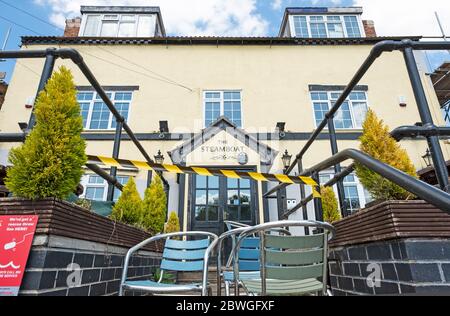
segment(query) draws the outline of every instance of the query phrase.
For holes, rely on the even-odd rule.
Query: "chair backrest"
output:
[[[245,237],[240,246],[239,253],[239,271],[260,271],[260,259],[259,261],[260,253],[260,239],[257,234],[253,234],[255,235]],[[228,231],[230,231],[234,229],[247,227],[250,228],[251,226],[244,224],[232,221],[223,221],[227,227]],[[287,235],[291,235],[289,231],[284,229],[275,229],[271,231]],[[232,245],[232,249],[235,249],[236,245],[236,235],[231,235]],[[227,262],[227,267],[231,266],[233,258],[233,252],[231,252],[229,258]]]
[[[168,239],[165,244],[161,266],[161,270],[171,271],[190,272],[203,271],[204,265],[204,258],[206,251],[209,246],[211,241],[209,237],[205,239],[197,240],[180,240]]]
[[[265,233],[263,238],[264,250],[262,261],[265,262],[265,275],[266,279],[288,280],[297,280],[314,279],[324,277],[324,268],[327,248],[326,250],[328,234],[321,234],[310,236],[284,236],[270,235]]]
[[[327,263],[328,239],[335,237],[335,230],[333,226],[327,223],[312,221],[280,221],[261,224],[250,228],[241,233],[237,242],[237,255],[245,238],[258,233],[260,237],[261,270],[261,295],[266,295],[267,280],[294,280],[321,279],[323,295],[327,289]],[[285,229],[292,227],[313,227],[324,233],[310,236],[284,236],[281,234],[267,234],[281,228]],[[238,263],[235,267],[235,272],[240,268]]]
[[[256,237],[247,237],[242,240],[238,255],[239,261],[239,270],[242,272],[256,271],[260,271],[260,265],[261,267],[260,258],[260,238]]]

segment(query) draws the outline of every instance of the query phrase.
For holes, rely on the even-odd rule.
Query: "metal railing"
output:
[[[399,141],[406,137],[423,137],[427,140],[439,185],[441,190],[440,194],[436,194],[436,188],[411,177],[407,179],[408,186],[404,187],[404,175],[390,169],[391,174],[384,173],[380,170],[379,174],[400,185],[408,191],[450,213],[449,205],[444,203],[450,203],[449,174],[439,140],[441,136],[450,136],[450,129],[446,127],[439,127],[434,124],[414,54],[414,50],[437,50],[450,49],[450,42],[422,42],[406,39],[401,41],[394,41],[390,40],[377,43],[372,49],[370,53],[344,90],[334,105],[325,116],[324,120],[319,124],[305,145],[297,155],[285,173],[290,174],[297,165],[299,175],[309,174],[318,181],[322,164],[310,169],[304,173],[302,159],[325,128],[328,127],[332,153],[334,158],[325,162],[332,162],[327,167],[334,167],[337,175],[325,186],[337,185],[338,193],[343,217],[350,215],[344,204],[345,197],[343,186],[343,179],[353,171],[353,166],[341,172],[340,162],[347,159],[340,159],[346,155],[348,155],[367,160],[367,157],[355,154],[359,151],[345,151],[339,154],[334,123],[334,117],[351,93],[368,71],[376,60],[385,52],[402,51],[421,119],[421,123],[414,126],[404,126],[393,131],[393,136]],[[315,199],[311,196],[306,197],[304,187],[300,185],[301,202],[293,209],[284,213],[286,217],[301,208],[303,209],[304,219],[308,219],[306,205],[313,200],[317,220],[323,220],[321,203],[320,199]],[[280,184],[264,194],[264,198],[272,198],[271,195],[285,189],[290,184]],[[368,168],[375,166],[377,161],[368,161]]]
[[[113,148],[113,158],[119,158],[120,150],[120,146],[122,139],[122,132],[125,131],[128,136],[148,163],[153,163],[153,161],[135,135],[123,116],[118,111],[88,66],[79,52],[75,49],[63,48],[61,49],[51,48],[44,50],[3,51],[0,51],[0,58],[9,59],[34,59],[45,58],[45,62],[38,88],[37,95],[44,90],[46,84],[52,75],[54,69],[55,63],[58,58],[65,59],[70,59],[80,70],[100,97],[114,117],[117,124]],[[99,167],[88,164],[88,168],[108,182],[108,201],[113,201],[114,197],[114,187],[122,191],[123,187],[117,180],[117,167],[112,167],[109,175]],[[33,112],[28,125],[28,133],[35,125],[35,117]],[[169,184],[162,174],[159,174],[163,182],[167,195],[170,188]],[[14,135],[4,135],[7,142],[8,138],[17,139]],[[148,175],[150,184],[152,174],[150,170]]]

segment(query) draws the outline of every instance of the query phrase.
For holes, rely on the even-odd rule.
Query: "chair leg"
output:
[[[208,286],[208,296],[213,296],[213,291],[211,286]]]
[[[230,295],[230,283],[227,281],[225,281],[225,294],[228,298]]]

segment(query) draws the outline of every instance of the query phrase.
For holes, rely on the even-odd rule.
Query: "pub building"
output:
[[[271,173],[282,173],[290,164],[334,103],[375,44],[387,39],[399,40],[404,37],[382,37],[377,35],[374,22],[363,19],[362,7],[316,8],[286,8],[277,37],[198,37],[167,34],[160,9],[155,7],[82,6],[80,16],[69,19],[63,36],[22,36],[22,50],[38,50],[50,47],[73,48],[79,51],[94,74],[147,151],[160,163]],[[169,212],[177,212],[183,230],[205,230],[221,234],[225,229],[224,220],[231,220],[251,225],[280,219],[301,200],[299,185],[290,185],[276,198],[263,198],[264,194],[277,184],[230,178],[165,173]],[[421,121],[401,51],[382,55],[350,95],[335,118],[339,150],[358,147],[365,115],[369,106],[392,128]],[[23,122],[29,122],[39,77],[29,71],[41,72],[44,60],[25,59],[16,65],[0,115],[0,136],[8,135],[8,142],[0,142],[0,165],[8,166],[8,152],[21,143]],[[63,65],[72,70],[76,82],[87,143],[87,154],[111,157],[116,123],[111,113],[75,65],[66,60],[58,59],[56,67]],[[352,213],[363,207],[372,199],[353,173],[343,180],[346,208]],[[100,201],[108,200],[108,184],[102,178],[86,169],[82,182],[84,198]],[[305,169],[331,156],[329,139],[326,130],[303,159]],[[418,171],[426,167],[422,158],[427,151],[426,141],[416,139],[402,141]],[[124,184],[133,176],[142,195],[149,183],[148,171],[129,168],[119,168],[117,179]],[[119,158],[134,160],[145,160],[130,140],[123,138]],[[428,99],[437,126],[445,125],[437,97],[430,91]],[[420,52],[416,56],[426,90],[433,91],[431,81],[424,75],[429,71]],[[307,214],[300,210],[289,215],[289,219],[316,219],[311,202]],[[320,173],[320,180],[323,184],[333,177],[334,169]],[[449,143],[442,143],[446,160],[450,159]],[[121,192],[115,190],[113,200],[117,201]],[[306,196],[312,192],[306,186]],[[297,175],[297,167],[290,175]]]

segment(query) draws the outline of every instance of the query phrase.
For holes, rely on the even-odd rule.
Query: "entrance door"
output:
[[[228,179],[224,177],[215,177],[193,176],[192,182],[190,187],[191,207],[191,230],[209,231],[218,235],[222,234],[226,229],[224,222],[226,220],[234,221],[250,225],[255,225],[257,216],[256,212],[257,188],[255,181],[236,179]]]

